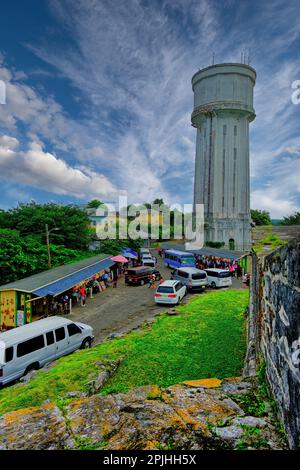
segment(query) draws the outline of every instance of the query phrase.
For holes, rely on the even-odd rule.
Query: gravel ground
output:
[[[124,333],[140,326],[144,321],[153,319],[158,314],[168,309],[168,306],[159,306],[155,304],[154,297],[155,289],[150,289],[148,285],[140,286],[129,286],[125,285],[123,276],[119,281],[117,288],[109,287],[103,292],[94,295],[94,298],[88,298],[85,307],[77,306],[74,307],[72,313],[66,316],[74,321],[78,321],[89,324],[94,328],[95,340],[94,344],[97,344],[110,335]],[[171,270],[165,267],[156,250],[152,250],[153,254],[158,258],[158,268],[164,279],[169,279]],[[234,279],[233,288],[242,288],[241,282]],[[189,294],[183,299],[182,303],[188,302],[195,293]]]

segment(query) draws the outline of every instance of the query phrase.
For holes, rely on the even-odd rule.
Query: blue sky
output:
[[[292,83],[300,78],[300,6],[298,0],[247,1],[175,0],[25,0],[3,0],[0,9],[0,79],[6,84],[6,104],[0,104],[0,174],[1,196],[0,207],[7,208],[33,199],[39,202],[52,201],[83,204],[92,198],[113,201],[120,190],[127,190],[130,202],[141,203],[159,197],[170,203],[192,203],[196,131],[190,123],[193,100],[191,77],[200,68],[211,64],[213,51],[217,62],[239,62],[242,50],[250,52],[251,65],[256,68],[255,106],[257,118],[251,125],[251,207],[268,210],[275,219],[300,209],[300,106],[292,103]]]

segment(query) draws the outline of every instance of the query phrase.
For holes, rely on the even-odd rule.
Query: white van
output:
[[[0,334],[0,387],[25,375],[30,371],[38,369],[48,363],[62,356],[70,353],[80,348],[89,348],[94,338],[93,334],[93,330],[90,326],[61,317],[53,316],[24,325]]]
[[[204,270],[206,271],[208,278],[208,285],[214,288],[219,287],[227,287],[232,285],[232,279],[231,274],[229,270],[213,268],[209,268]]]
[[[208,278],[206,272],[193,267],[188,267],[184,268],[179,268],[171,273],[171,278],[181,281],[182,283],[186,285],[188,290],[197,289],[205,289],[208,283]]]
[[[142,248],[139,250],[140,256],[141,259],[143,257],[143,255],[150,256],[151,256],[150,250],[147,248]]]
[[[156,262],[155,264],[155,260],[150,254],[149,256],[145,255],[144,255],[141,260],[142,265],[144,266],[151,267],[155,268]]]

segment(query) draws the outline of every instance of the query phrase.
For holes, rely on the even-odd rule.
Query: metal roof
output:
[[[102,254],[78,262],[58,267],[27,277],[23,279],[0,286],[0,291],[9,290],[19,290],[17,291],[32,293],[39,296],[50,295],[56,295],[69,289],[78,283],[83,281],[91,277],[98,272],[113,265],[115,263],[106,255]]]
[[[206,247],[204,247],[198,250],[191,250],[193,249],[185,250],[185,245],[176,245],[169,243],[164,243],[166,244],[161,244],[160,247],[167,250],[177,250],[186,251],[189,253],[193,253],[198,254],[203,256],[207,256],[212,257],[210,256],[225,258],[233,260],[238,259],[245,255],[247,253],[243,252],[230,250],[221,248],[221,249]]]

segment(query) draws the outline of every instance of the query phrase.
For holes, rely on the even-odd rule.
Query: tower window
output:
[[[234,148],[234,160],[238,159],[237,158],[237,148]]]
[[[234,129],[234,136],[237,136],[237,127],[235,124]]]
[[[226,135],[227,127],[227,125],[223,125],[223,135]]]

